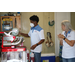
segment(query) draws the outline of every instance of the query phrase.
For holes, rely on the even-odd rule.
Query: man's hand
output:
[[[36,48],[37,44],[33,45],[30,49],[34,50]]]
[[[41,39],[38,43],[38,45],[42,44],[45,40],[46,39]],[[37,46],[37,44],[33,45],[30,49],[34,50]]]

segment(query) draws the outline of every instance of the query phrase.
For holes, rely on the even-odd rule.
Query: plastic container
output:
[[[1,52],[1,62],[11,62],[9,61],[14,62],[27,62],[27,58],[26,60],[27,56],[25,51],[23,51],[21,52],[21,56],[22,55],[20,59],[19,54],[19,52],[15,51],[17,52]],[[15,60],[14,61],[14,59],[15,59]]]
[[[24,47],[19,48],[21,47],[15,47],[17,48],[2,48],[1,51],[2,51],[1,54],[1,62],[27,62],[27,55],[26,48]],[[21,52],[21,58],[19,55]]]
[[[44,53],[46,54],[41,54],[41,62],[55,62],[55,53]]]

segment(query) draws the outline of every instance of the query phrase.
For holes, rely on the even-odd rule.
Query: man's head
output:
[[[34,27],[37,26],[39,21],[39,19],[37,15],[34,15],[29,18],[31,23],[29,24],[34,24],[33,28]]]

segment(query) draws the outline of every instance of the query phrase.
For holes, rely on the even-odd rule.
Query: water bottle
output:
[[[31,61],[32,62],[34,62],[34,53],[32,52],[30,53]]]
[[[11,53],[7,52],[7,60],[10,60],[10,54]]]
[[[27,62],[29,62],[29,50],[27,50]]]

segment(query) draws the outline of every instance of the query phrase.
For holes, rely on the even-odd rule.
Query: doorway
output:
[[[75,12],[71,12],[71,23],[74,30],[75,30]]]

